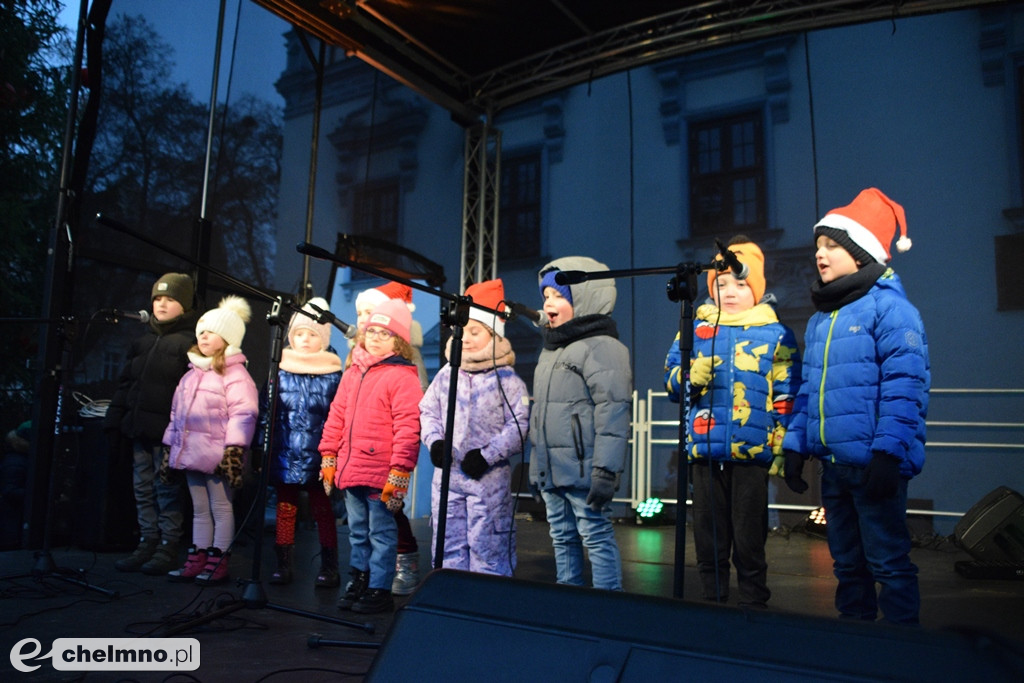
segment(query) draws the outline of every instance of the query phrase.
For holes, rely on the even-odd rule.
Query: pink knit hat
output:
[[[389,299],[377,306],[371,314],[367,322],[366,327],[376,326],[386,328],[410,344],[410,331],[412,320],[411,313],[405,303],[397,299]]]

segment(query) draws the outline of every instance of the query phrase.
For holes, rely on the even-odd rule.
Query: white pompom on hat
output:
[[[329,311],[330,307],[327,301],[320,297],[314,297],[302,307],[302,311],[307,311],[314,317],[298,312],[293,315],[289,323],[288,334],[289,345],[293,345],[293,334],[300,329],[310,329],[318,335],[322,343],[322,351],[329,347],[332,328],[331,323],[320,323],[316,321],[320,314],[312,307],[315,306],[324,311]]]
[[[814,227],[815,238],[822,233],[822,228],[831,229],[823,233],[834,239],[856,257],[858,248],[879,263],[885,264],[891,259],[890,246],[898,226],[901,235],[896,244],[897,252],[907,252],[913,244],[907,236],[907,227],[904,208],[876,188],[869,188],[860,192],[851,204],[829,211]],[[844,237],[848,238],[854,249],[845,243]]]
[[[228,346],[227,354],[239,351],[246,331],[246,323],[250,321],[251,309],[246,300],[236,295],[228,295],[221,299],[217,308],[209,310],[200,317],[196,325],[196,333],[197,337],[203,332],[211,332],[220,336]]]

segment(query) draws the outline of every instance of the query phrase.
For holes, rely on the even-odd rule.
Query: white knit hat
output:
[[[329,347],[331,334],[331,324],[317,322],[320,313],[312,307],[315,306],[324,311],[329,311],[330,307],[327,301],[319,297],[314,297],[302,307],[302,311],[307,311],[314,317],[298,312],[293,315],[289,324],[288,333],[289,344],[293,346],[293,334],[298,330],[303,328],[312,330],[320,337],[322,344],[322,349],[325,350]]]
[[[208,311],[201,316],[196,325],[196,334],[197,338],[202,332],[212,332],[220,336],[228,346],[229,355],[232,350],[240,351],[241,344],[246,330],[245,324],[250,320],[251,308],[245,299],[234,295],[228,295],[221,299],[217,308]]]

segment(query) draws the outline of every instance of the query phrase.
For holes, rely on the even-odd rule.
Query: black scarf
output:
[[[610,336],[618,340],[617,327],[614,320],[605,314],[592,314],[570,319],[566,323],[554,328],[541,328],[544,338],[544,348],[551,350],[557,349],[579,340],[596,336]]]
[[[821,312],[832,312],[864,296],[886,271],[888,267],[875,261],[862,267],[856,272],[839,278],[829,283],[824,283],[819,279],[814,282],[811,287],[811,298],[816,309]]]
[[[176,332],[194,327],[198,321],[198,312],[193,310],[185,312],[180,316],[168,321],[161,322],[157,321],[155,317],[150,317],[148,324],[153,331],[159,336],[164,336]]]

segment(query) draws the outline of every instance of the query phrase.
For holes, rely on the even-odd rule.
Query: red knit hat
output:
[[[412,297],[412,287],[393,281],[387,283],[376,288],[378,290],[383,293],[390,299],[397,299],[405,302],[410,312],[415,310]]]
[[[406,305],[399,300],[390,299],[377,306],[371,314],[366,324],[367,328],[371,326],[382,327],[389,330],[410,344],[411,314]]]
[[[465,295],[472,298],[474,303],[502,312],[505,311],[503,283],[501,279],[495,279],[473,284],[467,288]],[[504,337],[504,319],[499,315],[471,306],[469,310],[469,318],[478,321],[492,330],[500,337]]]
[[[912,242],[907,236],[907,226],[903,207],[889,198],[877,188],[869,188],[860,192],[853,202],[846,206],[831,210],[814,227],[815,239],[820,234],[825,234],[839,243],[856,258],[861,251],[879,263],[887,263],[891,258],[890,245],[899,225],[901,235],[896,244],[898,252],[906,252],[911,248]],[[854,250],[846,243],[844,237],[853,243]]]

